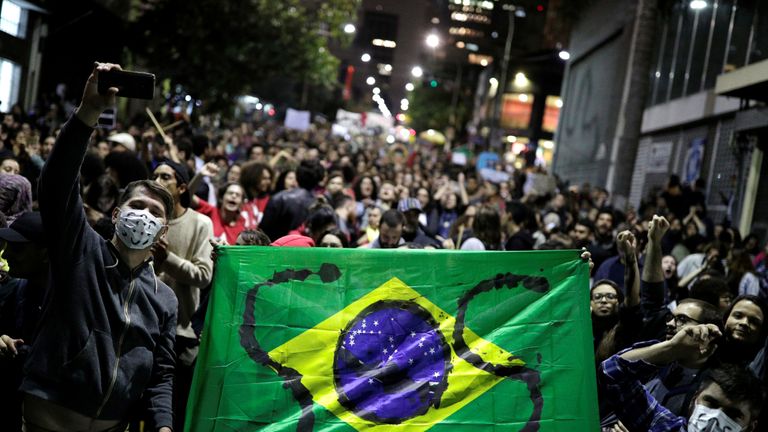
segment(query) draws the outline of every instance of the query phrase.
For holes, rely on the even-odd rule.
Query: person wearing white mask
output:
[[[717,341],[723,336],[716,325],[704,324],[684,328],[677,332],[673,338],[659,343],[641,343],[610,358],[602,363],[599,380],[605,391],[604,396],[610,400],[621,423],[614,427],[613,431],[686,432],[751,432],[759,430],[757,424],[764,398],[761,382],[748,370],[731,364],[724,364],[707,372],[692,401],[687,418],[676,415],[658,403],[641,383],[644,378],[657,372],[660,367],[677,362],[706,361],[717,349]]]
[[[39,205],[50,256],[50,284],[39,332],[30,352],[22,386],[25,431],[124,431],[136,413],[146,421],[144,431],[171,432],[173,418],[172,407],[173,376],[175,360],[174,345],[178,304],[173,291],[155,276],[152,264],[152,246],[164,236],[174,209],[173,198],[165,188],[153,181],[141,180],[128,184],[112,216],[115,234],[111,241],[105,240],[88,225],[79,191],[79,170],[87,150],[89,138],[103,109],[115,105],[116,88],[110,88],[107,94],[98,94],[97,87],[99,73],[120,67],[116,65],[96,63],[86,84],[81,104],[63,128],[42,171],[40,182]]]

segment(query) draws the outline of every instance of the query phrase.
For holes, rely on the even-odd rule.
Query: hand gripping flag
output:
[[[595,376],[589,311],[588,268],[576,251],[541,251],[520,253],[399,250],[395,251],[294,248],[231,247],[221,250],[185,422],[187,431],[467,431],[593,431],[598,429]]]

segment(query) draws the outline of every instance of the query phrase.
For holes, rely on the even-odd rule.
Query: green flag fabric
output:
[[[293,248],[240,246],[223,248],[220,252],[187,411],[186,431],[438,431],[598,431],[596,387],[589,307],[588,266],[575,251],[491,252]]]

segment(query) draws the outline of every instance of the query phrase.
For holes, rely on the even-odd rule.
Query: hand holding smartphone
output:
[[[146,99],[150,100],[154,98],[155,79],[155,75],[150,73],[118,70],[114,69],[109,71],[100,71],[98,78],[98,90],[99,94],[107,94],[109,87],[115,87],[119,89],[117,96],[129,98]]]

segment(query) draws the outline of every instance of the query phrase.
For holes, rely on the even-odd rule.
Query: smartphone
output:
[[[105,95],[110,87],[115,87],[119,89],[117,96],[129,98],[146,99],[150,100],[154,98],[155,79],[155,75],[150,73],[129,71],[112,70],[108,71],[99,72],[98,92]]]

